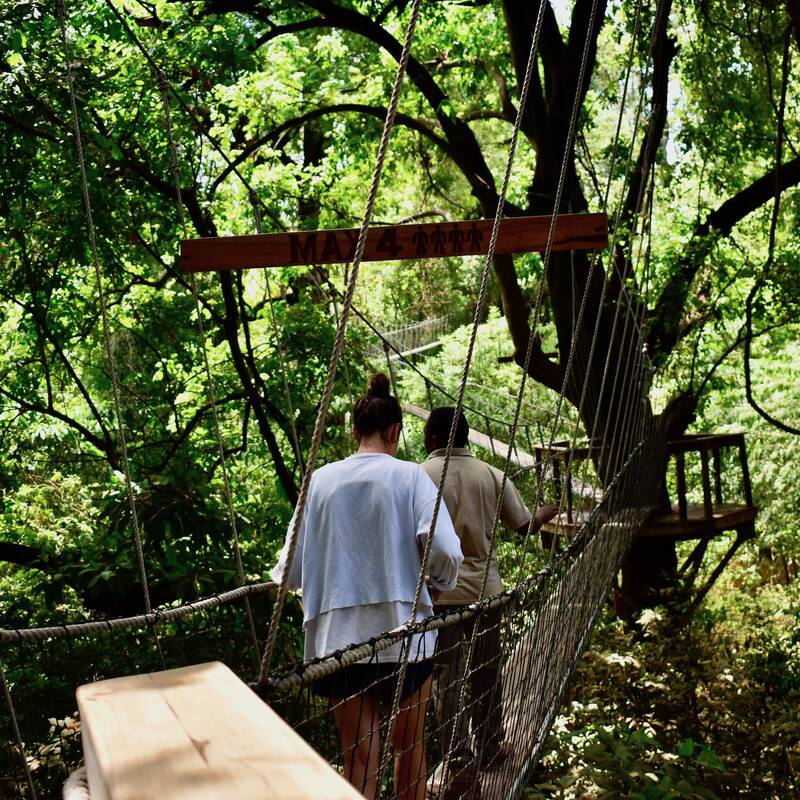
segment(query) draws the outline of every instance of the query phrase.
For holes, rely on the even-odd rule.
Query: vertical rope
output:
[[[487,290],[508,189],[535,62],[544,15],[545,3],[540,3],[524,78],[520,93],[520,99],[511,139],[502,183],[482,274],[473,320],[471,333],[464,364],[452,422],[450,428],[436,500],[422,558],[422,563],[410,621],[415,619],[420,599],[445,485],[459,417],[463,409],[465,390],[476,342],[478,329],[486,300]],[[391,740],[408,662],[407,656],[400,664],[397,686],[388,725],[387,739],[384,749],[381,773],[388,767],[391,753]],[[548,235],[552,237],[554,224]]]
[[[343,371],[348,398],[350,411],[354,408],[355,402],[350,375],[347,354],[346,350],[342,354]],[[339,309],[337,299],[337,291],[334,286],[329,277],[326,276],[326,281],[330,291],[331,304],[333,308],[335,320],[338,326],[340,318]],[[352,312],[359,316],[357,311],[353,305]],[[346,269],[342,271],[345,273]]]
[[[295,413],[286,372],[282,338],[278,324],[268,267],[264,268],[263,272],[269,301],[270,314],[275,342],[279,360],[279,367],[284,395],[286,401],[290,423],[291,442],[301,475],[304,471],[302,451],[296,427]],[[249,196],[258,234],[262,234],[262,220],[256,193],[252,191]]]
[[[752,306],[758,292],[766,279],[767,270],[773,265],[777,228],[782,194],[780,176],[785,128],[785,111],[790,61],[791,25],[788,24],[785,35],[782,68],[782,80],[777,125],[775,156],[775,193],[768,238],[768,253],[764,271],[754,284],[746,299],[745,308],[746,313],[745,326],[744,355],[745,391],[747,401],[756,413],[776,428],[792,435],[800,435],[800,429],[783,422],[765,410],[755,398],[752,389],[751,365],[752,325]]]
[[[242,560],[240,542],[229,477],[215,388],[209,359],[205,329],[195,275],[193,272],[190,276],[190,287],[194,303],[206,380],[206,386],[212,409],[215,437],[220,459],[220,465],[223,478],[223,490],[229,525],[232,534],[234,555],[238,584],[243,586],[246,582]],[[168,82],[164,73],[159,70],[157,77],[164,113],[166,130],[180,223],[185,238],[188,230],[183,202],[177,149],[173,133],[168,86]],[[245,595],[244,602],[248,623],[249,632],[257,663],[261,655],[249,595]]]
[[[554,214],[557,213],[557,208],[554,212]],[[462,392],[462,402],[463,400],[463,390]],[[433,535],[433,529],[431,532],[431,536]],[[429,536],[429,541],[431,537]],[[500,216],[498,213],[498,217]]]
[[[275,602],[261,665],[260,681],[266,680],[276,638],[278,625],[288,589],[288,579],[295,552],[310,483],[322,437],[332,394],[338,361],[343,348],[345,333],[366,242],[366,238],[373,212],[390,136],[393,127],[416,25],[422,0],[414,0],[384,125],[364,214],[354,254],[353,263],[323,392],[316,420],[308,457],[287,550],[286,566]]]
[[[67,36],[64,0],[58,0],[57,5],[70,101],[73,132],[78,157],[81,187],[91,249],[91,255],[102,320],[102,331],[111,378],[118,435],[129,505],[140,580],[143,594],[146,614],[152,611],[143,551],[141,534],[132,481],[123,421],[121,395],[116,366],[116,361],[111,342],[107,305],[99,262],[96,239],[80,125],[77,106],[69,45]],[[160,657],[163,665],[163,655],[156,637]]]
[[[0,660],[0,679],[14,737],[15,744],[22,766],[24,770],[28,787],[32,800],[36,800],[37,794],[34,784],[32,775],[21,736],[14,706],[2,663]]]
[[[607,208],[614,171],[613,166],[616,162],[621,128],[632,68],[635,45],[640,22],[641,0],[637,1],[631,44],[629,50],[620,109],[618,114],[609,172],[603,198],[603,206]],[[613,254],[614,248],[620,228],[620,222],[626,185],[629,178],[629,167],[643,106],[644,96],[641,92],[634,120],[633,133],[629,147],[620,199],[617,209],[609,251]],[[587,364],[592,363],[599,334],[599,329],[608,282],[604,280],[601,290],[590,349],[587,358]],[[573,439],[577,434],[580,424],[583,405],[587,397],[589,372],[585,375],[577,410]],[[582,300],[579,315],[581,322],[585,311],[591,275],[594,269],[598,254],[594,253],[590,266],[590,275],[587,281]],[[559,403],[558,412],[554,417],[550,435],[546,438],[549,443],[548,447],[552,448],[555,439],[558,421],[562,407]],[[600,387],[605,385],[613,342],[613,335],[610,341]],[[541,484],[537,487],[535,503],[539,502],[542,488]],[[576,343],[572,340],[570,350],[570,370],[572,356]],[[595,427],[589,437],[590,446],[594,443]],[[524,561],[521,558],[518,579],[522,573]],[[568,467],[572,465],[572,454],[570,454]],[[540,430],[540,437],[544,444],[545,438]],[[569,372],[565,370],[565,378],[569,378]],[[562,383],[562,394],[566,382]],[[526,540],[525,548],[527,552],[528,544]],[[615,311],[615,319],[618,312],[618,307]],[[602,394],[597,401],[599,405]],[[656,29],[654,24],[653,35]]]
[[[550,445],[551,449],[555,439],[558,421],[560,414],[577,342],[577,333],[580,328],[586,304],[591,275],[596,259],[596,253],[590,268],[590,276],[587,281],[578,317],[575,319],[575,301],[573,285],[573,330],[568,362],[556,412],[554,419]],[[580,88],[583,81],[588,53],[589,37],[596,15],[596,2],[592,10],[592,14],[588,29],[581,66],[580,76],[578,80],[567,142],[565,148],[561,174],[554,207],[554,216],[557,212],[571,141],[574,134],[580,97]],[[494,553],[496,529],[512,450],[518,421],[523,388],[529,364],[533,334],[528,344],[520,391],[518,395],[513,426],[511,430],[510,439],[500,496],[492,530],[490,550]],[[622,102],[619,115],[612,158],[616,158],[616,150],[631,68],[633,51],[638,25],[640,4],[637,4],[635,23]],[[589,376],[587,371],[584,382],[576,424],[576,434],[580,419],[580,413]],[[481,586],[481,598],[484,596],[488,571],[488,561]],[[610,185],[610,174],[604,198],[604,206],[607,202]],[[539,483],[536,493],[536,505],[538,505],[541,488]],[[572,459],[573,451],[571,450],[567,467],[568,472]],[[474,637],[470,644],[470,655],[474,646]],[[464,709],[463,696],[458,709]],[[545,253],[545,272],[549,254]],[[555,222],[555,215],[551,221],[551,232]],[[537,309],[541,298],[541,290],[537,300]],[[594,333],[592,352],[596,340],[596,332]],[[602,310],[598,309],[598,319]],[[538,316],[534,310],[534,320]]]
[[[594,417],[590,434],[590,442],[594,442],[599,422],[603,396],[607,385],[607,377],[610,364],[613,343],[619,316],[619,304],[617,304],[615,310],[610,338],[610,344],[606,356],[601,384]],[[657,10],[651,34],[650,47],[648,58],[648,67],[652,59],[659,27],[665,13],[664,0],[658,0]],[[643,106],[643,94],[640,94],[639,101],[634,127],[634,135],[631,140],[628,159],[628,166],[631,160],[633,146]],[[616,246],[617,233],[620,223],[622,211],[622,200],[618,208],[615,227],[614,243]],[[608,284],[606,280],[601,289],[600,303],[604,304]],[[593,340],[596,340],[599,323],[599,316],[596,322]],[[608,431],[605,430],[602,444],[605,446]]]
[[[395,372],[389,350],[388,344],[384,342],[384,349],[385,357],[393,394],[397,397],[399,396],[397,381]],[[405,455],[407,460],[411,460],[411,455],[404,427],[401,427],[401,433]]]
[[[536,302],[532,315],[535,326],[544,293],[545,279],[550,258],[570,153],[574,138],[592,31],[595,22],[598,2],[594,0],[585,40],[579,74],[575,87],[575,94],[554,202],[548,232],[548,237],[543,260],[542,278],[539,283]],[[491,528],[489,557],[483,571],[479,600],[484,598],[492,556],[495,551],[496,533],[502,509],[517,428],[519,423],[524,392],[535,339],[535,330],[530,330],[519,388],[499,492]],[[470,640],[466,660],[468,666],[467,675],[462,686],[455,726],[456,730],[464,711],[466,692],[476,634],[479,627],[476,621]],[[570,354],[561,391],[559,395],[553,430],[555,431],[563,400],[577,336],[573,333]],[[532,46],[525,84],[529,83],[535,53]],[[524,102],[527,98],[527,91],[523,85],[518,120],[521,120]],[[452,758],[454,743],[450,747],[445,759],[445,772],[448,761]],[[460,409],[456,409],[452,427],[454,431]],[[540,486],[539,484],[534,506],[538,505]],[[540,6],[540,17],[544,7],[543,2]]]

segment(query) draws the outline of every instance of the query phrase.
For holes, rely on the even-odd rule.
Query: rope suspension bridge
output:
[[[729,528],[750,536],[754,517],[743,440],[705,438],[672,445],[677,464],[678,506],[675,520],[654,516],[651,487],[659,482],[659,460],[645,457],[656,439],[643,402],[622,403],[616,419],[601,419],[598,394],[645,396],[649,373],[643,357],[611,365],[612,344],[600,353],[600,310],[589,308],[588,292],[576,299],[574,332],[554,409],[533,423],[523,419],[525,395],[549,260],[555,250],[591,252],[593,271],[604,248],[616,248],[621,211],[610,204],[610,173],[600,214],[562,214],[565,177],[580,107],[577,93],[550,216],[505,217],[505,202],[536,57],[545,3],[540,4],[494,219],[373,227],[371,221],[421,4],[413,1],[361,225],[357,229],[264,233],[258,194],[213,138],[197,125],[248,192],[253,207],[255,235],[193,240],[184,215],[178,156],[171,120],[173,102],[194,122],[198,121],[111,0],[105,1],[154,72],[162,103],[181,228],[181,268],[189,275],[220,462],[237,588],[175,607],[153,609],[130,464],[103,275],[98,254],[70,49],[70,31],[62,0],[58,12],[87,230],[106,347],[144,613],[130,617],[0,631],[0,681],[8,714],[9,776],[3,789],[29,799],[45,795],[35,775],[50,754],[25,747],[36,713],[79,690],[85,764],[67,780],[65,797],[359,797],[330,764],[345,768],[354,755],[342,750],[332,722],[342,702],[322,703],[309,684],[400,644],[399,674],[367,689],[386,693],[385,715],[367,726],[370,747],[381,747],[374,783],[381,797],[397,793],[392,763],[404,732],[396,730],[413,638],[431,631],[461,630],[448,655],[458,666],[453,684],[438,689],[455,699],[455,719],[423,718],[419,725],[431,770],[411,783],[410,797],[519,798],[540,757],[568,684],[634,538],[645,533],[700,538],[683,570],[696,576],[710,536]],[[406,625],[304,663],[288,663],[285,614],[288,583],[246,582],[196,273],[260,269],[271,297],[269,270],[274,266],[311,266],[349,262],[347,286],[325,285],[337,317],[336,333],[310,445],[304,450],[292,425],[292,447],[304,471],[289,542],[290,565],[329,414],[337,372],[347,367],[346,336],[352,316],[378,335],[397,394],[400,368],[423,380],[429,408],[404,400],[407,413],[425,419],[438,394],[455,407],[431,524],[425,542],[413,611]],[[509,589],[487,593],[488,560],[479,601],[419,619],[417,614],[456,434],[456,421],[462,409],[475,418],[474,441],[503,471],[490,541],[495,552],[508,479],[519,481],[535,509],[546,497],[558,503],[560,514],[544,529],[546,550],[530,534],[522,539],[504,573]],[[460,381],[454,391],[425,374],[404,344],[392,335],[382,335],[353,302],[363,261],[479,255],[484,261]],[[469,377],[496,254],[540,252],[543,266],[533,302],[527,352],[517,354],[520,378],[510,417],[494,416],[467,403]],[[616,304],[611,341],[633,340],[640,355],[643,304],[628,300]],[[738,451],[746,503],[723,503],[720,453],[730,446]],[[582,330],[595,311],[589,360],[605,364],[599,386],[571,373]],[[701,513],[687,501],[685,454],[700,453],[703,493]],[[485,757],[493,734],[487,708],[500,709],[508,755],[501,763]],[[270,301],[272,327],[290,419],[295,420],[278,321]],[[102,651],[124,653],[130,662],[127,677],[110,675]],[[647,235],[644,214],[628,247],[640,269]],[[243,620],[251,642],[247,649],[225,637],[233,620]],[[625,115],[631,64],[629,60],[614,146],[614,160],[621,159],[620,129]],[[464,730],[472,760],[460,759],[453,730]],[[253,692],[224,666],[206,663],[212,650],[251,685]],[[567,413],[568,381],[578,384],[576,413]],[[582,411],[589,395],[597,411],[590,425]],[[590,41],[587,34],[578,86],[583,85]],[[643,94],[635,110],[632,150],[643,105]],[[491,678],[478,693],[476,677],[488,673]],[[712,453],[715,484],[712,493],[708,453]],[[638,2],[634,40],[643,16]],[[42,687],[38,674],[52,679]]]

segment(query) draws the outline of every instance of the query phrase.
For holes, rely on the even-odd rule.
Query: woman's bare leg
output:
[[[377,791],[380,719],[378,699],[372,691],[361,695],[355,695],[343,701],[333,701],[333,711],[340,737],[340,741],[344,764],[344,777],[367,798],[371,800],[376,797]]]
[[[427,776],[426,751],[424,740],[424,727],[427,708],[433,679],[429,678],[418,691],[401,702],[394,730],[395,776],[396,800],[425,800]]]

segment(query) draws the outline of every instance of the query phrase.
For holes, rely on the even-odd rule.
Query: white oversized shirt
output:
[[[289,588],[302,588],[303,598],[306,660],[324,655],[395,628],[410,620],[421,564],[421,554],[425,546],[437,493],[436,486],[420,467],[385,454],[359,453],[325,466],[313,473],[298,536],[297,547],[289,575]],[[455,586],[462,557],[461,547],[444,503],[440,507],[427,568],[433,587],[445,592]],[[411,661],[433,656],[435,631],[411,639]],[[284,573],[289,539],[294,525],[293,516],[279,561],[270,574],[273,580],[280,581]],[[429,590],[424,586],[418,607],[417,620],[433,613]],[[378,653],[378,661],[398,661],[400,644]]]

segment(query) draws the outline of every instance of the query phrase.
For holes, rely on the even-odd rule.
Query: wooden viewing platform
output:
[[[669,512],[653,515],[638,533],[638,537],[670,537],[676,540],[708,539],[729,530],[736,530],[743,540],[752,537],[757,510],[753,502],[743,433],[687,435],[668,444],[669,456],[675,460],[677,499]],[[533,455],[514,446],[510,462],[524,469],[535,469],[540,479],[551,478],[555,487],[555,501],[566,509],[542,527],[543,537],[561,536],[570,539],[578,532],[602,497],[600,489],[574,475],[575,465],[592,457],[591,447],[571,447],[564,441],[550,446],[536,445]],[[740,470],[743,502],[735,502],[724,496],[722,477],[722,455],[725,450],[736,450]],[[686,459],[687,454],[696,454],[700,460],[703,502],[689,502],[687,498]],[[504,458],[509,444],[470,427],[468,442]],[[403,410],[425,421],[430,414],[427,410],[410,403],[403,403]]]
[[[728,434],[702,434],[688,435],[668,443],[668,452],[675,465],[676,502],[672,503],[670,511],[655,514],[645,521],[637,533],[638,538],[668,538],[674,541],[699,540],[678,571],[688,588],[694,585],[711,539],[722,533],[735,530],[735,538],[704,584],[694,592],[691,608],[696,608],[716,581],[742,544],[755,535],[755,519],[758,511],[753,502],[744,437],[742,433]],[[567,509],[542,527],[543,543],[558,537],[572,538],[591,514],[591,506],[574,509],[569,498]],[[727,497],[723,481],[723,452],[733,450],[738,462],[741,491],[738,499]],[[699,463],[703,502],[689,502],[687,482],[687,458],[690,454]],[[570,485],[571,477],[568,472],[564,478],[568,499],[572,492]]]
[[[669,537],[679,540],[702,539],[730,530],[737,530],[745,539],[752,535],[757,509],[753,503],[744,437],[742,433],[728,434],[704,434],[688,435],[668,443],[668,454],[675,464],[676,499],[669,512],[653,515],[638,533],[639,537]],[[591,508],[573,509],[573,491],[571,474],[567,471],[563,478],[563,489],[557,484],[557,493],[563,491],[566,495],[566,509],[541,529],[548,534],[572,538],[591,513]],[[736,452],[741,479],[741,503],[726,497],[723,488],[722,455],[728,449]],[[686,471],[687,457],[691,454],[699,458],[702,490],[702,502],[689,502]],[[589,457],[588,450],[574,450],[573,463]],[[537,448],[537,458],[541,458],[546,451]],[[564,460],[564,453],[553,453]]]

